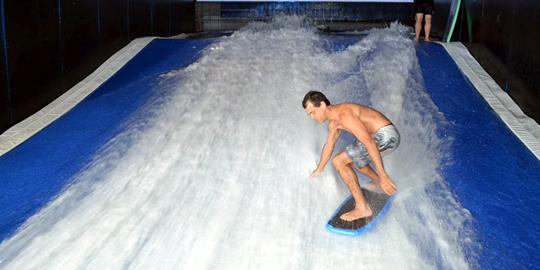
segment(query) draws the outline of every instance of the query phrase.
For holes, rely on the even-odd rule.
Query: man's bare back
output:
[[[390,120],[381,113],[376,110],[360,104],[348,103],[333,105],[332,108],[336,113],[337,117],[334,119],[330,119],[329,124],[329,129],[332,128],[341,129],[351,133],[350,121],[345,121],[342,119],[347,119],[352,117],[358,119],[363,125],[365,129],[371,137],[378,130],[382,127],[392,124]]]

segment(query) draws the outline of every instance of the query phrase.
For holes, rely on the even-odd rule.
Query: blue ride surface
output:
[[[468,224],[475,230],[479,247],[467,251],[477,257],[477,267],[483,269],[539,269],[540,251],[540,162],[506,126],[467,80],[441,45],[421,42],[416,49],[419,63],[428,93],[450,124],[439,135],[453,137],[449,163],[441,169],[446,181],[462,206],[470,211],[474,219],[474,224]],[[83,168],[104,143],[122,131],[123,123],[152,97],[157,94],[152,86],[160,75],[173,69],[185,67],[196,60],[201,50],[216,40],[214,39],[180,40],[154,40],[115,75],[77,106],[40,132],[0,158],[0,241],[6,239],[22,224],[62,190],[73,176]],[[344,37],[336,35],[327,37],[335,51],[354,42],[359,37]]]
[[[478,254],[477,263],[480,269],[539,269],[540,253],[540,162],[512,132],[464,76],[441,45],[429,43],[421,43],[417,48],[417,56],[424,79],[426,88],[432,99],[444,116],[451,124],[444,129],[440,135],[452,137],[451,154],[447,165],[442,168],[443,174],[451,189],[463,206],[470,211],[474,219],[473,227],[476,233],[478,247],[468,252]]]
[[[107,81],[70,111],[32,137],[0,157],[0,241],[6,238],[62,190],[73,176],[84,167],[104,144],[123,130],[125,121],[154,96],[159,94],[153,86],[161,74],[184,67],[192,63],[198,58],[200,51],[213,42],[213,39],[176,40],[169,39],[154,40]]]

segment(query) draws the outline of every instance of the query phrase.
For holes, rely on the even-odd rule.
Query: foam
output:
[[[337,52],[327,50],[328,39],[296,17],[284,17],[269,23],[254,23],[228,37],[220,38],[206,50],[200,59],[185,69],[172,71],[162,76],[158,85],[166,94],[144,108],[126,131],[110,142],[86,169],[74,178],[73,184],[31,219],[13,237],[0,244],[0,268],[11,269],[304,269],[410,269],[471,268],[465,254],[463,235],[471,235],[462,227],[471,217],[450,192],[439,172],[448,154],[446,147],[452,138],[439,138],[436,131],[446,123],[424,89],[413,42],[406,37],[407,28],[396,24],[386,29],[372,30],[360,41]],[[330,166],[317,179],[307,177],[315,167],[326,134],[325,127],[314,123],[302,110],[301,103],[304,93],[311,89],[323,89],[334,103],[354,99],[375,107],[389,116],[400,130],[402,141],[400,148],[385,159],[385,166],[397,184],[399,193],[388,215],[376,228],[360,238],[340,236],[326,232],[324,225],[337,206],[347,195],[347,189]]]

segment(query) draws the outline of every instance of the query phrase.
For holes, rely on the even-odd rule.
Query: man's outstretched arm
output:
[[[323,147],[321,154],[321,157],[318,165],[316,169],[312,172],[311,176],[316,176],[320,174],[324,169],[330,158],[333,152],[334,147],[336,142],[339,137],[341,132],[336,128],[334,126],[331,122],[329,125],[329,132],[326,143]]]

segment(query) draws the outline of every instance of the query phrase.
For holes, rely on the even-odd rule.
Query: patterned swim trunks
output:
[[[394,125],[387,125],[377,130],[373,136],[373,138],[378,146],[378,149],[382,157],[392,152],[399,146],[400,142],[400,136],[398,131]],[[364,144],[357,140],[353,143],[345,147],[345,151],[348,155],[351,160],[360,168],[361,168],[372,162],[367,151]]]

